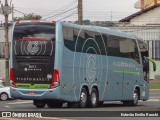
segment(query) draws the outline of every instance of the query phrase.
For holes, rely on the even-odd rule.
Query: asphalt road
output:
[[[67,113],[72,115],[66,118],[66,116],[58,117],[60,116],[52,117],[47,117],[39,118],[37,119],[41,119],[46,120],[44,119],[60,120],[65,119],[65,120],[72,119],[83,120],[87,118],[86,117],[85,114],[82,114],[82,115],[80,119],[79,117],[80,117],[81,114],[79,114],[78,113],[83,112],[87,112],[90,114],[89,112],[93,112],[93,116],[104,113],[104,116],[113,114],[117,111],[119,111],[123,113],[126,111],[137,112],[150,111],[154,113],[155,112],[160,111],[160,90],[152,90],[154,91],[150,91],[150,99],[147,101],[139,101],[138,107],[137,105],[136,107],[130,106],[125,106],[120,102],[115,101],[111,102],[105,102],[105,103],[102,107],[94,108],[87,108],[83,109],[75,108],[67,108],[65,103],[63,107],[64,108],[48,108],[46,105],[46,107],[42,109],[38,109],[34,106],[33,105],[31,100],[16,100],[0,101],[0,111],[14,111],[23,112],[27,111],[38,112],[43,112],[51,114],[54,113],[58,113],[63,112],[61,113],[69,112]],[[0,120],[16,120],[17,118],[0,118]],[[88,119],[97,120],[97,117],[91,118],[92,117],[88,118],[87,119],[88,120]],[[73,117],[71,116],[76,114],[77,114],[78,114],[78,116],[78,118]],[[142,119],[142,115],[140,119],[149,120],[152,118],[148,118],[144,119],[145,117]],[[117,118],[110,117],[109,120],[113,120]],[[154,119],[152,120],[156,120],[160,119],[158,117],[154,117]],[[106,118],[99,117],[98,120],[105,119]],[[19,118],[20,120],[24,120],[27,118]],[[124,120],[125,120],[126,117],[122,117],[123,119]],[[36,120],[36,118],[29,118],[32,119]],[[135,116],[133,120],[136,120]],[[129,119],[132,120],[132,117]]]

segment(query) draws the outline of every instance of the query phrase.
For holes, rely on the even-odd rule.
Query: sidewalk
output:
[[[150,82],[149,80],[150,84],[160,84],[160,80],[150,80]]]

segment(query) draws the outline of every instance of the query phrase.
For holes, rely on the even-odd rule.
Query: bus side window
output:
[[[135,51],[134,52],[135,56],[135,60],[140,64],[140,58],[137,45],[135,45]],[[135,42],[135,44],[136,44],[136,43]]]
[[[74,51],[77,52],[82,52],[82,48],[85,41],[85,34],[83,29],[80,29],[74,28],[74,43],[75,47],[74,45]]]
[[[73,28],[67,27],[64,26],[63,29],[63,33],[64,45],[69,49],[73,51],[74,51],[75,41],[73,35]]]
[[[119,37],[110,35],[108,36],[107,45],[107,52],[108,56],[112,56],[119,57],[120,55],[120,48]]]

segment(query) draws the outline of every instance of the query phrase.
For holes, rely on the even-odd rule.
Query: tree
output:
[[[27,15],[25,15],[22,17],[14,17],[14,19],[15,21],[20,20],[39,20],[43,17],[41,15],[33,14],[35,13],[31,13]]]

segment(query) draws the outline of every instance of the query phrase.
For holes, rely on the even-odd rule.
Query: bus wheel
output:
[[[135,90],[133,96],[133,100],[131,102],[132,107],[133,106],[137,106],[138,104],[138,97],[139,95],[137,90]]]
[[[48,108],[61,108],[63,104],[62,102],[48,102],[47,104]]]
[[[37,108],[44,108],[46,104],[44,101],[40,100],[34,100],[33,103]]]
[[[138,97],[139,95],[137,90],[135,90],[133,96],[133,100],[129,101],[123,101],[124,106],[125,105],[132,106],[137,106],[138,104]]]
[[[90,97],[89,95],[88,106],[94,108],[92,107],[97,107],[98,101],[98,93],[96,89],[94,87],[91,92],[91,93]]]
[[[80,100],[78,104],[78,107],[83,108],[85,108],[87,104],[88,98],[87,90],[84,88],[82,88],[80,95]]]

